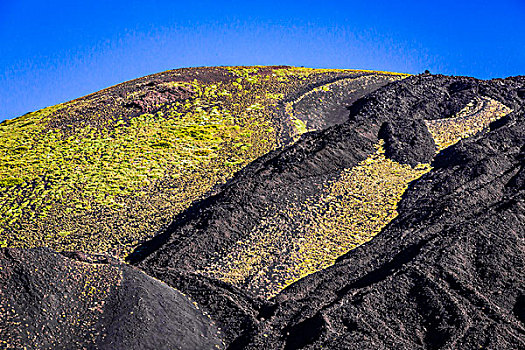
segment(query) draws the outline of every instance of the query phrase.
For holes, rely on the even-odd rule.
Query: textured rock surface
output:
[[[476,97],[488,97],[518,111],[523,103],[517,92],[523,78],[490,81],[436,76],[416,76],[390,85],[358,101],[352,107],[349,121],[321,132],[305,135],[297,144],[259,159],[241,172],[215,196],[196,205],[142,253],[151,253],[138,265],[151,273],[169,267],[193,273],[197,272],[217,255],[228,250],[270,212],[291,201],[300,202],[322,188],[320,184],[338,176],[342,169],[352,167],[372,153],[374,143],[382,136],[385,140],[385,149],[393,159],[407,163],[432,162],[433,170],[411,184],[398,206],[399,215],[376,238],[342,257],[334,266],[311,275],[290,286],[269,302],[253,303],[259,314],[252,327],[235,339],[230,348],[276,349],[327,348],[468,348],[481,346],[491,348],[516,348],[524,345],[522,316],[524,211],[522,181],[524,140],[523,112],[519,111],[492,123],[489,132],[482,132],[442,151],[434,158],[436,149],[422,121],[452,117]],[[293,219],[281,222],[281,230],[293,230]]]
[[[0,311],[2,315],[0,322],[0,347],[10,349],[86,349],[210,349],[216,346],[222,347],[222,337],[211,319],[203,314],[192,300],[165,284],[148,276],[136,269],[104,257],[85,254],[69,254],[82,260],[67,257],[46,249],[0,249]]]
[[[313,349],[321,346],[332,349],[395,348],[417,349],[465,348],[518,349],[525,345],[523,315],[525,190],[518,180],[523,172],[525,126],[522,113],[515,115],[511,122],[482,138],[465,141],[449,149],[435,160],[435,169],[416,182],[405,194],[399,209],[400,215],[375,239],[343,256],[333,267],[305,278],[284,291],[275,299],[276,307],[269,321],[248,337],[244,348],[260,348],[267,345],[273,348],[298,349]]]

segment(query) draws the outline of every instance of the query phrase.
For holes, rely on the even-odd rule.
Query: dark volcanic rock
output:
[[[193,299],[205,310],[213,314],[209,315],[214,319],[217,326],[221,331],[221,335],[225,342],[229,343],[235,339],[241,334],[246,331],[256,329],[258,322],[257,316],[259,310],[265,306],[264,302],[251,299],[242,291],[232,286],[220,281],[184,271],[172,269],[157,269],[150,272],[153,276],[173,286],[177,286]]]
[[[521,112],[514,116],[517,123],[498,129],[482,138],[467,140],[449,149],[449,154],[436,158],[437,169],[421,178],[408,190],[399,206],[400,215],[375,239],[343,256],[333,267],[309,276],[293,285],[275,298],[276,310],[272,318],[249,336],[245,336],[242,348],[328,349],[424,349],[461,348],[516,349],[525,347],[525,325],[523,321],[523,303],[525,272],[525,191],[516,181],[522,172],[525,143],[525,115]],[[455,158],[461,159],[460,163],[447,161]]]
[[[76,252],[59,254],[47,249],[0,249],[0,348],[71,349],[210,349],[214,348],[245,349],[525,349],[525,152],[524,77],[482,81],[471,78],[436,76],[425,74],[389,84],[354,102],[344,123],[340,103],[354,100],[356,91],[340,92],[314,113],[335,113],[317,124],[306,115],[314,100],[302,100],[296,104],[303,116],[317,127],[333,125],[326,129],[305,134],[297,143],[270,153],[251,163],[211,196],[193,204],[161,234],[139,247],[127,260],[145,272],[107,256]],[[269,217],[317,197],[330,183],[374,153],[382,138],[387,158],[406,164],[431,163],[433,169],[409,185],[396,209],[398,215],[371,240],[339,257],[334,265],[298,280],[267,301],[244,281],[232,285],[214,278],[205,268],[230,252]],[[477,133],[439,152],[425,122],[451,117],[474,99],[491,98],[516,110]],[[191,91],[161,87],[151,80],[143,100],[131,101],[130,109],[147,110],[161,101],[187,98]],[[293,238],[298,228],[305,223],[293,215],[279,217],[278,228],[285,238]],[[264,252],[282,258],[285,250]],[[382,80],[371,85],[371,91],[386,82]]]
[[[134,109],[139,113],[150,112],[155,110],[161,104],[179,100],[184,100],[193,96],[195,92],[190,87],[180,86],[171,86],[167,85],[163,86],[158,86],[155,84],[145,85],[148,86],[152,86],[140,92],[140,95],[129,98],[124,103],[125,108]]]
[[[177,267],[195,270],[207,263],[215,253],[225,251],[266,216],[291,202],[301,202],[306,198],[319,192],[327,181],[336,178],[343,169],[352,167],[374,151],[373,146],[381,136],[385,139],[385,148],[394,159],[412,164],[431,160],[435,147],[429,133],[423,127],[423,119],[429,120],[449,116],[461,110],[480,89],[490,90],[490,83],[468,78],[455,78],[425,75],[412,77],[389,85],[356,102],[351,109],[350,120],[343,124],[334,126],[321,132],[307,134],[297,143],[282,150],[278,150],[258,159],[243,170],[216,195],[196,204],[184,213],[161,235],[140,247],[129,257],[129,261],[137,263],[147,257],[147,261],[141,263],[141,267]],[[492,92],[490,96],[512,107],[519,106],[519,101],[514,98],[506,99],[505,94],[515,88],[515,82],[508,82],[500,88],[499,96]]]
[[[303,96],[293,104],[294,116],[304,122],[309,130],[321,130],[334,125],[340,124],[346,121],[349,115],[348,108],[356,101],[383,86],[400,78],[396,76],[382,75],[371,75],[368,73],[364,73],[360,76],[356,76],[349,78],[341,78],[334,80],[335,84],[332,83],[329,91],[315,91],[308,94],[308,90],[300,91],[295,95],[289,98],[290,101],[297,100],[297,96]],[[316,86],[310,86],[307,88],[311,91]]]
[[[386,156],[400,163],[407,164],[414,166],[420,163],[430,163],[434,157],[436,151],[436,147],[433,139],[424,121],[420,119],[416,120],[409,120],[401,119],[389,122],[385,122],[382,126],[379,132],[379,138],[385,139],[385,152]]]
[[[153,278],[128,267],[124,267],[122,271],[122,281],[120,286],[107,300],[103,315],[99,321],[105,330],[105,336],[97,339],[97,348],[102,349],[211,349],[222,344],[220,333],[210,318],[202,314],[195,302],[179,292]]]
[[[186,296],[136,269],[122,264],[99,263],[101,256],[80,255],[81,260],[74,260],[46,249],[0,249],[0,348],[17,349],[79,349],[83,348],[98,349],[211,349],[222,342],[216,326]],[[87,263],[83,261],[97,261],[97,263]]]

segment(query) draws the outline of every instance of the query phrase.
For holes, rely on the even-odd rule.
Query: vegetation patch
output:
[[[270,298],[276,295],[287,286],[308,275],[332,265],[338,257],[371,239],[398,215],[396,207],[409,184],[431,170],[430,164],[420,164],[414,167],[398,163],[385,157],[382,139],[377,146],[377,152],[356,166],[341,173],[338,179],[330,183],[320,195],[309,199],[304,203],[292,203],[286,208],[263,220],[246,239],[239,241],[234,249],[217,258],[200,272],[237,286],[251,290],[254,294]],[[440,150],[477,133],[488,127],[489,123],[511,112],[511,109],[496,101],[488,98],[479,98],[468,105],[454,117],[445,119],[427,121],[427,125]],[[288,108],[293,112],[291,103]]]
[[[512,112],[512,110],[501,103],[492,99],[486,97],[477,98],[470,103],[453,117],[449,118],[426,121],[427,126],[434,139],[439,151],[452,145],[463,139],[478,133],[487,128],[490,123]]]
[[[332,265],[339,256],[371,239],[397,215],[397,205],[410,182],[420,177],[431,169],[428,164],[422,164],[414,168],[393,161],[385,157],[382,140],[377,146],[377,152],[353,168],[343,171],[337,180],[330,183],[319,197],[310,199],[301,204],[293,204],[263,221],[247,239],[238,242],[234,249],[202,272],[241,287],[246,287],[255,293],[270,298],[274,296],[287,286],[303,277]],[[291,222],[295,222],[293,232],[281,230]]]
[[[19,185],[24,183],[24,180],[19,178],[5,178],[0,180],[0,187],[7,187]]]

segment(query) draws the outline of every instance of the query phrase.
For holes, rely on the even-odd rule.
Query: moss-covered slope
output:
[[[245,165],[279,146],[291,143],[302,133],[345,120],[323,120],[322,114],[313,118],[295,107],[314,100],[320,109],[339,107],[343,99],[355,99],[380,86],[405,76],[387,73],[346,70],[327,70],[285,67],[217,67],[174,70],[130,81],[73,101],[24,115],[0,124],[0,247],[27,247],[45,246],[58,250],[81,250],[93,252],[106,252],[122,257],[131,251],[138,243],[160,231],[180,212],[224,182]],[[341,86],[354,88],[352,93],[341,94]]]

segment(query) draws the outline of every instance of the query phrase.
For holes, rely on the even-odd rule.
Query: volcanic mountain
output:
[[[0,123],[0,345],[5,348],[52,349],[58,348],[131,349],[517,349],[525,347],[525,76],[491,80],[424,74],[413,76],[376,71],[324,70],[282,66],[193,68],[174,70],[127,82],[70,102]]]

